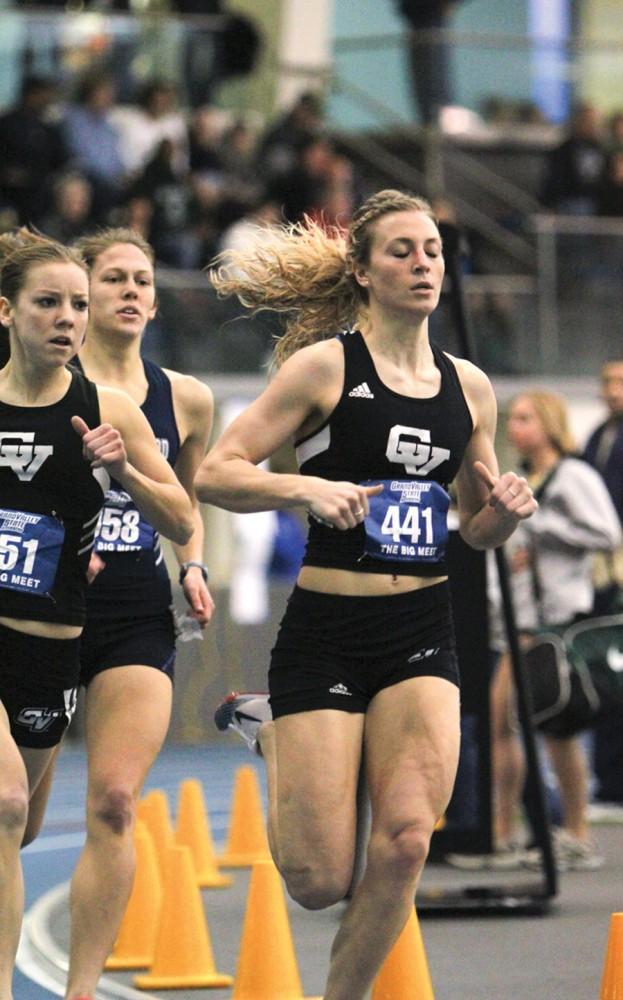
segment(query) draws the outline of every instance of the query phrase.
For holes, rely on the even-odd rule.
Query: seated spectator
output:
[[[188,168],[188,131],[185,116],[177,107],[177,94],[175,86],[168,81],[156,79],[146,83],[136,106],[118,106],[111,112],[110,121],[119,133],[121,154],[127,172],[138,176],[164,139],[169,139],[173,147],[173,167],[178,173]]]
[[[302,140],[298,149],[298,160],[293,168],[280,178],[275,179],[275,187],[279,190],[284,218],[290,222],[299,222],[306,216],[318,219],[324,218],[328,223],[334,223],[341,211],[347,224],[353,204],[348,197],[344,199],[343,195],[352,192],[352,167],[345,158],[337,157],[332,144],[328,138],[319,135]]]
[[[597,214],[604,216],[612,216],[619,217],[623,216],[623,146],[617,151],[611,152],[607,160],[604,176],[599,187],[597,197]]]
[[[254,196],[258,193],[259,185],[256,150],[257,137],[255,131],[246,123],[242,120],[237,120],[223,132],[221,139],[221,157],[227,188],[233,189],[240,195]]]
[[[224,170],[222,140],[224,129],[224,125],[221,112],[214,108],[206,106],[194,111],[189,126],[189,157],[190,169],[196,179],[207,180],[220,187],[223,182]]]
[[[562,143],[551,151],[548,157],[542,196],[543,203],[553,211],[563,214],[594,214],[596,210],[597,194],[603,172],[606,156],[601,134],[599,113],[593,105],[586,103],[579,106],[571,118],[567,136]]]
[[[623,149],[623,111],[619,110],[612,113],[609,117],[607,123],[607,129],[606,146],[611,153],[616,152]]]
[[[221,232],[218,248],[218,252],[237,250],[243,251],[248,245],[250,241],[259,241],[270,238],[271,227],[283,221],[281,214],[277,191],[271,188],[267,188],[252,207],[243,215]]]
[[[110,210],[120,200],[126,173],[121,152],[120,136],[110,119],[110,114],[115,104],[116,90],[112,79],[100,73],[85,75],[80,84],[74,101],[67,106],[62,124],[67,145],[72,158],[72,165],[90,181],[93,187],[93,211],[97,222],[105,222]]]
[[[283,175],[296,167],[298,156],[298,150],[303,142],[319,135],[324,127],[324,119],[321,101],[317,94],[306,92],[298,97],[295,103],[268,128],[260,143],[259,158],[264,173],[270,176]]]
[[[37,76],[24,78],[20,99],[17,105],[0,117],[0,133],[2,137],[2,155],[0,159],[0,203],[15,210],[21,224],[32,223],[37,224],[46,212],[54,175],[66,165],[69,157],[60,126],[54,117],[53,107],[57,97],[57,86],[52,80]]]
[[[142,173],[129,190],[129,201],[136,199],[150,201],[152,210],[149,225],[149,240],[154,249],[159,262],[175,268],[190,269],[199,266],[200,243],[194,228],[196,213],[192,191],[187,177],[178,173],[174,167],[174,147],[171,139],[163,139]]]
[[[49,237],[64,243],[70,243],[93,228],[94,221],[92,213],[93,198],[91,185],[87,178],[75,171],[57,176],[53,188],[53,205],[51,211],[41,220],[41,230]]]

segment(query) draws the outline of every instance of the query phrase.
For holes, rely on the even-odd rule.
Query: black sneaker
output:
[[[267,693],[240,693],[232,692],[221,702],[216,711],[214,717],[215,724],[220,731],[231,729],[238,733],[253,753],[260,753],[257,737],[260,726],[265,722],[272,721],[272,714]]]

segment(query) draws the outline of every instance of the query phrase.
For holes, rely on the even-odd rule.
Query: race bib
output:
[[[123,491],[109,490],[106,495],[105,505],[102,509],[96,530],[94,549],[99,553],[123,552],[154,549],[155,529],[141,517],[140,513],[129,495]]]
[[[0,508],[0,587],[36,596],[49,596],[55,580],[65,533],[62,523],[52,516]]]
[[[436,482],[422,482],[410,480],[375,480],[362,482],[361,486],[373,486],[382,481],[384,489],[380,495],[369,497],[369,513],[364,522],[366,538],[365,552],[373,558],[395,562],[437,563],[443,561],[448,537],[447,516],[450,499],[445,489]]]

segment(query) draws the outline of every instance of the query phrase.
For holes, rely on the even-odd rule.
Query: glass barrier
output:
[[[620,353],[620,333],[623,320],[623,221],[553,216],[534,217],[537,230],[537,276],[466,275],[463,279],[467,312],[475,342],[477,363],[491,375],[572,377],[595,374],[603,362]],[[282,318],[267,311],[251,318],[236,302],[219,300],[203,274],[162,270],[158,272],[159,314],[148,330],[145,350],[163,365],[184,371],[248,375],[265,372],[275,338],[282,330]],[[431,337],[449,353],[462,353],[454,330],[449,295],[445,291],[438,309],[430,319]]]

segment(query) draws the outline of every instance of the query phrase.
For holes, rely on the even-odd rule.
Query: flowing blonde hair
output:
[[[577,445],[569,424],[569,417],[567,404],[563,397],[553,392],[543,389],[535,389],[519,392],[511,402],[511,405],[519,399],[525,399],[531,402],[542,425],[544,431],[551,445],[563,456],[576,453]]]
[[[259,230],[246,251],[226,250],[214,259],[210,280],[220,297],[235,296],[254,314],[262,310],[271,310],[286,314],[285,333],[277,340],[273,360],[277,366],[302,347],[333,336],[340,330],[351,328],[365,312],[368,292],[357,283],[354,273],[356,267],[368,263],[374,225],[381,217],[394,212],[421,211],[436,222],[431,206],[424,198],[388,188],[367,199],[354,214],[346,234],[337,227],[326,228],[307,217],[304,222]]]

